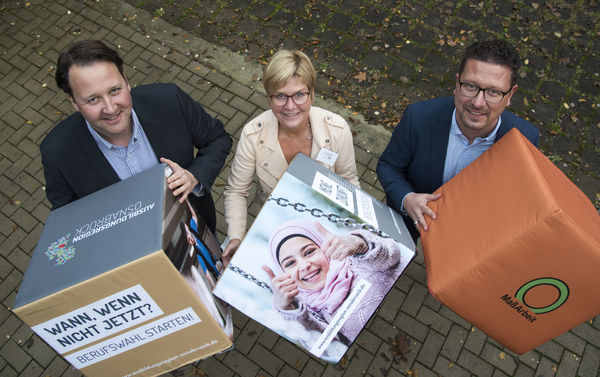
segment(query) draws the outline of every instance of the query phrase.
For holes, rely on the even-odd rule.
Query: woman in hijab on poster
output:
[[[361,281],[367,281],[370,286],[366,293],[353,309],[339,331],[336,338],[348,346],[358,335],[400,275],[405,265],[401,259],[401,248],[393,239],[380,237],[366,230],[353,230],[345,235],[334,234],[315,221],[299,218],[284,222],[270,235],[269,246],[273,268],[266,266],[262,267],[269,277],[273,291],[273,306],[283,317],[286,321],[295,321],[301,323],[305,329],[323,332],[344,302]]]
[[[359,186],[351,131],[346,121],[339,115],[312,105],[316,81],[316,73],[310,59],[303,53],[299,51],[280,50],[271,59],[262,78],[270,109],[266,111],[245,125],[238,143],[229,178],[224,193],[225,219],[228,225],[229,242],[225,248],[223,258],[225,266],[239,246],[246,230],[247,220],[247,199],[255,176],[259,179],[255,199],[260,205],[264,202],[297,153],[303,153],[322,164],[354,185]]]

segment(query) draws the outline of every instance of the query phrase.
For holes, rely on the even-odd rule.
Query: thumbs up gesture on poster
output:
[[[299,292],[297,284],[288,273],[284,273],[277,277],[268,266],[262,266],[262,269],[268,274],[273,290],[273,305],[284,310],[293,310],[297,308],[294,302],[294,299]]]

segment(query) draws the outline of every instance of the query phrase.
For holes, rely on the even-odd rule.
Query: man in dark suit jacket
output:
[[[539,132],[533,125],[505,109],[517,89],[516,78],[520,62],[517,52],[507,42],[497,40],[474,43],[467,49],[456,78],[454,98],[437,98],[413,104],[407,107],[400,122],[395,128],[389,143],[378,162],[377,173],[386,195],[388,205],[402,213],[406,224],[414,240],[418,238],[418,226],[427,231],[426,215],[434,219],[436,215],[426,204],[430,201],[439,199],[439,194],[431,194],[513,128],[518,128],[536,147],[539,139]]]
[[[99,41],[82,41],[76,43],[59,57],[56,76],[57,85],[65,91],[77,112],[61,122],[49,133],[40,146],[46,182],[46,194],[54,209],[101,189],[146,169],[162,161],[168,164],[174,173],[167,179],[169,187],[183,201],[188,197],[201,214],[210,229],[214,232],[216,223],[214,204],[210,193],[210,188],[223,165],[231,147],[231,139],[220,121],[211,117],[201,106],[174,84],[153,84],[131,89],[123,71],[123,63],[117,53]]]

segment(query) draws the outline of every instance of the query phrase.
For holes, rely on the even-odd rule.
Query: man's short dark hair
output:
[[[463,73],[466,62],[468,59],[472,59],[492,64],[501,65],[510,68],[512,72],[511,77],[511,88],[516,84],[517,76],[517,72],[521,65],[521,60],[517,51],[509,42],[503,40],[495,39],[493,40],[479,41],[472,44],[466,49],[464,56],[459,69],[459,75]]]
[[[61,53],[58,60],[55,78],[58,87],[70,96],[72,96],[72,90],[69,83],[69,70],[72,65],[85,66],[93,64],[97,62],[109,62],[114,64],[124,78],[123,61],[120,57],[117,52],[105,45],[102,41],[96,40],[84,40],[73,43],[67,51]]]

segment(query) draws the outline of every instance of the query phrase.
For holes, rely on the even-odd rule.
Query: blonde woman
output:
[[[346,121],[339,115],[312,105],[316,80],[316,72],[309,58],[300,51],[279,50],[271,59],[263,75],[263,81],[270,108],[244,126],[236,151],[227,185],[224,194],[225,219],[228,225],[228,235],[230,240],[225,249],[223,259],[226,265],[239,246],[246,230],[247,220],[247,200],[255,175],[258,179],[256,198],[260,204],[264,202],[297,153],[302,153],[321,163],[353,184],[359,186],[351,131]]]

